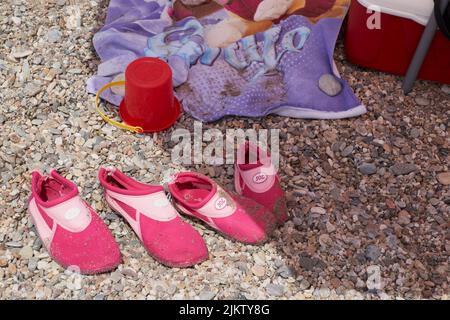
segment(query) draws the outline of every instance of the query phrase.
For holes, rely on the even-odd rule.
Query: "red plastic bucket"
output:
[[[146,57],[137,59],[128,65],[125,74],[125,96],[120,105],[119,109],[119,113],[122,119],[126,124],[137,127],[141,127],[145,133],[159,132],[167,129],[173,125],[177,120],[181,112],[180,102],[174,97],[172,82],[172,71],[169,65],[165,62],[159,59]]]

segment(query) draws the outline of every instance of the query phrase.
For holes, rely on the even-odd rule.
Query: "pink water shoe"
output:
[[[32,183],[28,209],[38,233],[44,245],[53,259],[65,268],[70,268],[84,274],[95,274],[109,271],[117,267],[121,261],[121,254],[113,236],[107,227],[90,206],[81,199],[76,184],[62,177],[54,169],[49,176],[44,176],[36,171],[32,173]]]
[[[239,148],[237,159],[235,166],[235,188],[237,193],[253,200],[270,210],[276,217],[279,225],[283,224],[288,218],[288,212],[286,204],[285,194],[280,184],[280,179],[268,153],[257,146],[247,142]]]
[[[175,206],[183,213],[201,220],[213,228],[232,239],[248,244],[258,244],[264,242],[276,224],[274,215],[264,207],[251,200],[229,193],[212,180],[205,176],[198,173],[187,172],[175,175],[169,185],[169,189],[174,201]]]
[[[104,189],[106,201],[112,209],[124,217],[136,233],[150,255],[158,261],[170,267],[189,267],[208,259],[208,252],[205,242],[198,232],[190,225],[182,220],[167,198],[163,186],[153,186],[140,183],[114,168],[101,168],[98,175],[100,182]]]

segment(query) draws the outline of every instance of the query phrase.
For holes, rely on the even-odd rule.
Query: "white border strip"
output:
[[[412,20],[420,24],[425,25],[428,23],[431,14],[433,14],[434,4],[433,0],[357,0],[360,4],[367,8],[371,7],[376,6],[380,8],[382,13],[388,14]]]
[[[360,105],[356,107],[349,110],[338,112],[332,112],[320,111],[311,109],[294,107],[289,106],[285,106],[275,109],[269,113],[292,118],[311,119],[329,120],[342,119],[356,117],[367,113],[367,109],[364,105]]]

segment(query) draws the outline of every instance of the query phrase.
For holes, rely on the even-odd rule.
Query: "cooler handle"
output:
[[[136,133],[142,134],[144,131],[142,127],[135,126],[131,126],[124,123],[118,122],[108,117],[100,108],[101,100],[100,96],[106,90],[116,86],[123,86],[125,85],[125,81],[115,81],[117,82],[112,82],[107,84],[100,89],[97,93],[95,99],[96,111],[105,121],[114,126],[118,128],[127,130]]]

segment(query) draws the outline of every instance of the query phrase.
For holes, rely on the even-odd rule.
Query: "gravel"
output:
[[[192,223],[206,240],[211,256],[209,260],[192,269],[173,269],[162,266],[150,257],[128,225],[107,208],[95,176],[100,165],[114,165],[144,182],[160,183],[182,168],[171,163],[171,133],[178,128],[192,129],[194,120],[185,114],[170,131],[156,135],[142,136],[129,134],[105,124],[94,112],[92,96],[86,94],[85,85],[87,78],[95,73],[99,62],[92,47],[93,34],[104,20],[107,1],[22,1],[0,2],[0,97],[3,107],[0,117],[0,178],[0,299],[268,299],[449,299],[449,251],[448,229],[450,199],[449,162],[450,141],[449,132],[450,103],[448,86],[419,80],[410,96],[402,95],[401,78],[356,67],[345,61],[341,40],[336,52],[338,69],[368,109],[368,114],[354,119],[327,121],[298,120],[272,116],[261,119],[244,119],[228,118],[213,124],[204,124],[204,129],[269,128],[280,129],[281,181],[286,190],[292,219],[279,229],[265,245],[254,247],[232,242],[198,223]],[[31,170],[56,168],[78,185],[83,198],[97,210],[116,238],[123,256],[123,264],[114,272],[92,276],[67,273],[50,258],[38,237],[26,210]],[[233,166],[213,167],[195,164],[184,169],[209,173],[222,184],[233,188]],[[383,286],[379,289],[369,291],[366,282],[374,265],[379,268]]]
[[[274,297],[279,297],[283,295],[285,288],[281,285],[271,283],[266,286],[267,293],[271,296]]]
[[[408,225],[411,221],[411,216],[406,210],[402,210],[398,215],[398,223],[401,225]]]
[[[199,300],[212,300],[216,295],[216,293],[208,290],[205,290],[200,293],[198,297]]]
[[[365,256],[368,260],[372,261],[376,261],[380,257],[381,253],[380,249],[375,245],[370,245],[366,247],[365,252]]]
[[[401,164],[396,164],[390,168],[391,172],[395,175],[397,176],[401,175],[405,175],[418,171],[419,169],[416,165],[412,164],[405,164],[399,163]]]
[[[422,97],[417,97],[416,96],[415,101],[419,106],[428,106],[430,104],[430,100],[426,98]]]
[[[376,173],[377,172],[377,168],[375,164],[369,163],[364,163],[358,167],[359,171],[364,175],[372,175]]]
[[[283,266],[279,268],[276,273],[280,275],[281,277],[286,279],[290,278],[294,278],[295,276],[295,272],[290,267],[286,266]]]
[[[61,32],[57,29],[53,29],[48,32],[46,36],[47,37],[47,41],[51,43],[55,43],[60,41],[61,39]]]
[[[26,259],[30,259],[33,255],[33,248],[29,246],[25,246],[27,247],[23,247],[19,252],[21,258]]]
[[[447,186],[450,185],[450,172],[442,172],[444,173],[439,173],[437,176],[437,180],[443,185]]]
[[[6,242],[6,246],[10,248],[21,248],[23,245],[21,243],[13,241],[8,241],[10,242]]]

